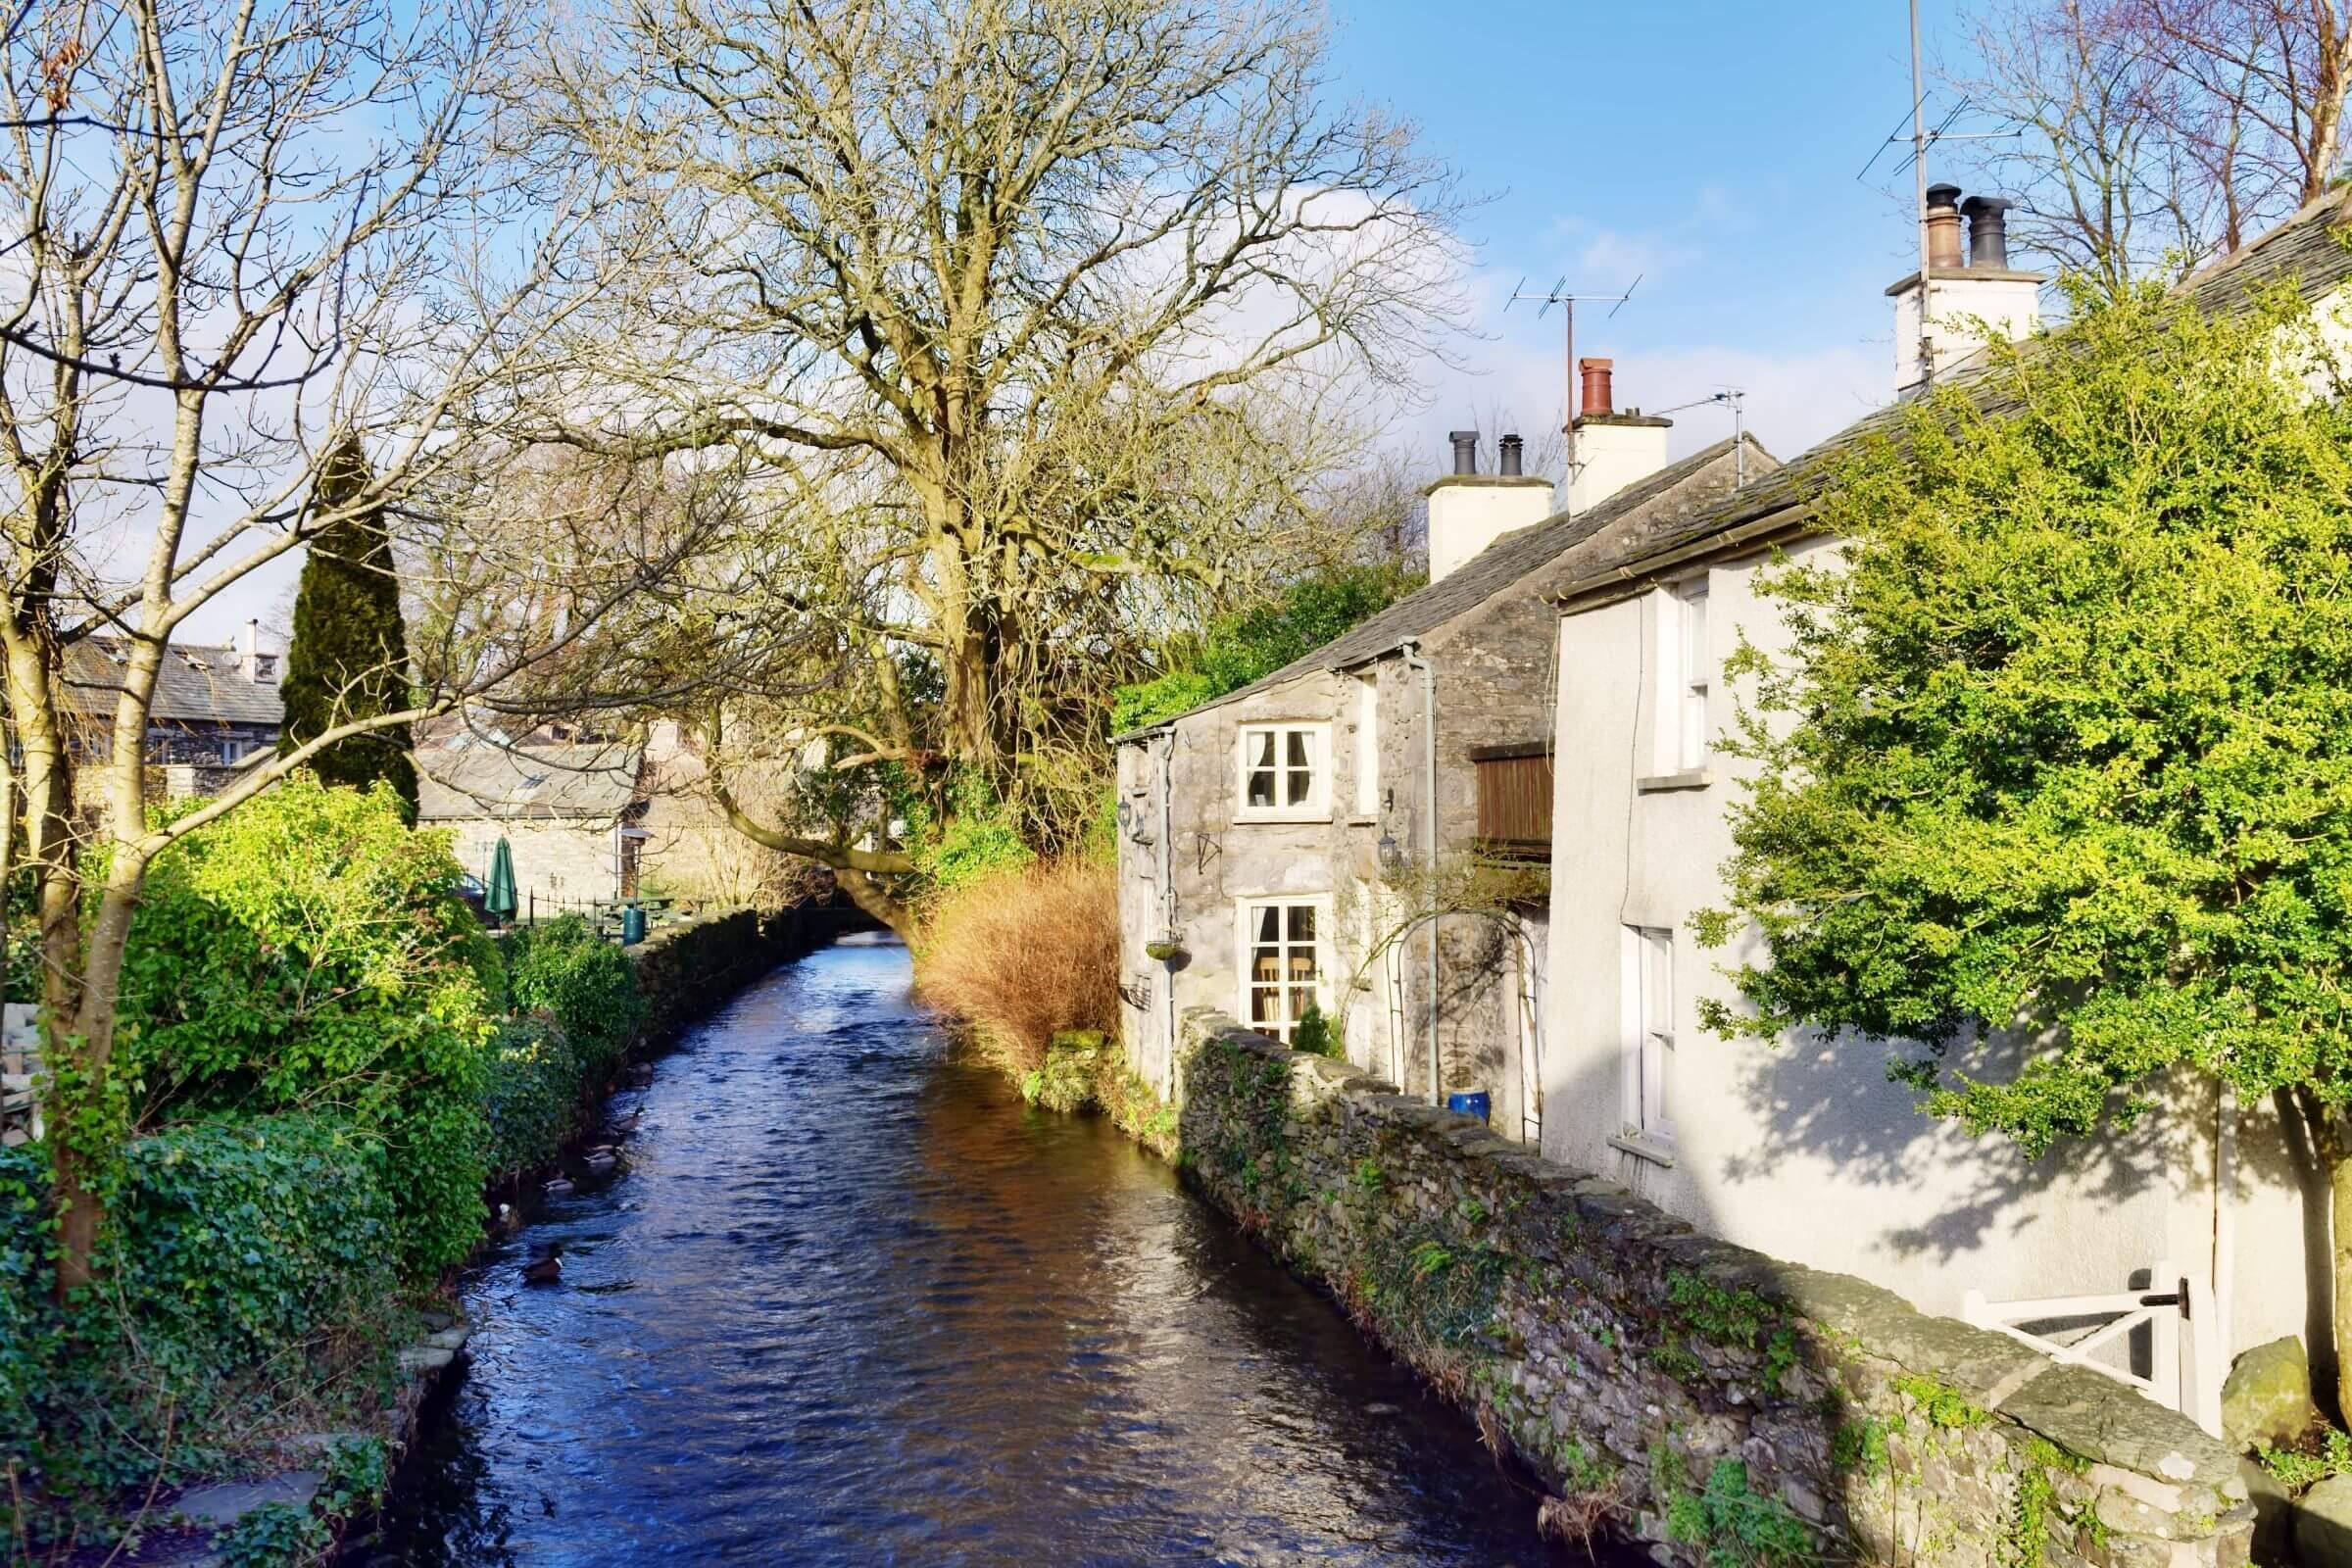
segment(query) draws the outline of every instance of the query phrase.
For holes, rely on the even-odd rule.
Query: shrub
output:
[[[396,1253],[412,1272],[425,1273],[464,1257],[479,1237],[484,1047],[491,1023],[477,966],[487,938],[453,891],[460,873],[445,834],[408,830],[393,790],[329,788],[300,772],[157,858],[133,929],[123,976],[122,1075],[143,1123],[227,1111],[280,1111],[332,1102],[358,1130],[377,1137],[395,1169]]]
[[[915,866],[936,894],[949,894],[1028,868],[1037,857],[1023,836],[1015,816],[1002,802],[983,775],[965,771],[949,785],[951,811],[945,824],[937,823],[921,800],[910,795],[902,806]]]
[[[1345,1044],[1339,1026],[1323,1012],[1318,1004],[1310,1002],[1298,1021],[1293,1040],[1293,1048],[1303,1054],[1343,1059],[1346,1055]]]
[[[1042,1069],[1055,1033],[1094,1029],[1115,1040],[1119,1021],[1118,948],[1114,871],[1103,865],[1064,859],[980,880],[939,900],[924,930],[916,966],[918,988],[927,1003],[967,1025],[984,1048],[1017,1078]]]
[[[622,1059],[644,1018],[644,1005],[631,964],[620,948],[601,938],[579,915],[567,915],[546,924],[519,928],[509,938],[506,957],[510,1006],[516,1012],[546,1012],[578,1053],[586,1078],[598,1081]]]
[[[546,1165],[554,1159],[574,1123],[577,1108],[592,1086],[582,1057],[564,1031],[546,1018],[521,1018],[503,1021],[491,1041],[486,1110],[487,1143],[486,1165],[493,1179]]]
[[[12,1537],[44,1541],[102,1517],[107,1499],[158,1477],[171,1481],[222,1462],[245,1431],[290,1407],[314,1406],[351,1392],[363,1408],[376,1404],[401,1310],[395,1247],[396,1219],[380,1141],[328,1114],[294,1114],[187,1122],[130,1144],[100,1242],[109,1287],[62,1308],[52,1297],[46,1161],[37,1148],[0,1152],[0,1449],[14,1465]]]

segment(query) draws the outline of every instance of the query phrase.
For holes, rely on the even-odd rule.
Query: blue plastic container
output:
[[[1448,1094],[1447,1107],[1450,1111],[1473,1116],[1484,1122],[1491,1122],[1491,1094],[1486,1091],[1455,1091]]]

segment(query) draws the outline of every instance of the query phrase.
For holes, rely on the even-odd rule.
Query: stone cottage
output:
[[[1774,463],[1752,440],[1719,442],[1674,464],[1665,461],[1669,420],[1613,409],[1608,362],[1588,362],[1585,414],[1575,422],[1581,461],[1560,513],[1548,480],[1522,473],[1518,438],[1502,437],[1498,473],[1476,472],[1476,435],[1456,433],[1453,471],[1427,489],[1432,583],[1291,666],[1172,720],[1118,737],[1119,890],[1125,1038],[1139,1070],[1166,1086],[1180,1010],[1212,1005],[1287,1041],[1311,1004],[1339,1027],[1349,1058],[1429,1099],[1462,1088],[1488,1092],[1496,1128],[1531,1141],[1540,1134],[1546,906],[1541,883],[1549,858],[1550,696],[1557,626],[1544,596],[1562,585],[1561,563],[1580,543],[1645,539],[1679,526]]]
[[[165,770],[165,785],[170,795],[208,794],[220,787],[238,765],[274,752],[283,722],[279,655],[263,648],[259,623],[251,622],[236,645],[172,644],[159,670],[143,748],[149,766]],[[66,705],[76,720],[74,739],[78,750],[92,758],[104,747],[127,657],[126,641],[115,635],[95,635],[70,646],[65,677]]]
[[[503,745],[463,730],[448,743],[419,745],[415,754],[419,785],[419,826],[450,830],[457,858],[470,875],[486,881],[496,844],[503,836],[510,845],[521,916],[568,910],[636,895],[644,836],[643,748],[615,740],[530,738]]]
[[[1931,1312],[1971,1315],[1987,1327],[2052,1323],[2002,1307],[2179,1286],[2216,1308],[2174,1325],[2194,1344],[2200,1320],[2217,1329],[2200,1366],[2164,1365],[2139,1331],[2108,1353],[2148,1377],[2152,1393],[2207,1421],[2228,1351],[2292,1333],[2323,1354],[2328,1345],[2325,1223],[2313,1242],[2291,1144],[2266,1104],[2242,1108],[2231,1154],[2211,1085],[2124,1136],[2029,1163],[1997,1140],[1976,1140],[1918,1112],[1907,1090],[1885,1080],[1880,1043],[1792,1038],[1776,1050],[1716,1040],[1697,1021],[1703,1000],[1736,1001],[1725,972],[1758,952],[1751,935],[1727,952],[1696,949],[1690,920],[1726,900],[1718,869],[1733,851],[1728,815],[1744,763],[1725,758],[1718,743],[1749,679],[1725,683],[1723,662],[1742,637],[1769,655],[1788,646],[1780,612],[1756,593],[1759,567],[1836,549],[1809,521],[1809,504],[1838,454],[1896,417],[1879,412],[1736,496],[1626,548],[1600,540],[1567,554],[1555,571],[1560,681],[1550,733],[1558,738],[1544,1042],[1543,1153],[1621,1183],[1699,1228],[1761,1251],[1883,1283]],[[1897,358],[1897,391],[1917,385],[1924,366],[1965,389],[1971,380],[1960,315],[2021,333],[2032,327],[2036,277],[2006,267],[1996,203],[1978,204],[1972,259],[1961,258],[1954,188],[1930,193],[1939,308],[1921,309],[1916,276],[1895,287],[1898,330],[1925,334]],[[2317,301],[2334,300],[2352,272],[2352,256],[2335,237],[2352,204],[2339,193],[2187,284],[2209,312],[2286,276]]]

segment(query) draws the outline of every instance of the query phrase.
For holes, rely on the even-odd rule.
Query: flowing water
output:
[[[1331,1302],[1295,1280],[1102,1120],[1027,1110],[997,1076],[947,1059],[937,1030],[910,999],[905,949],[855,938],[785,967],[741,995],[660,1062],[622,1176],[546,1205],[468,1281],[472,1366],[418,1450],[366,1564],[416,1565],[701,1563],[804,1564],[1577,1564],[1588,1559],[1535,1537],[1533,1496],[1496,1473],[1467,1423],[1363,1342]],[[559,1285],[524,1284],[520,1264],[554,1247],[564,1261]]]

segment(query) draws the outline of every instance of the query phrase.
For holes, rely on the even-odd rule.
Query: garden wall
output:
[[[2233,1568],[2246,1561],[2253,1517],[2232,1454],[2185,1419],[2082,1367],[2063,1367],[2004,1337],[1922,1312],[1865,1281],[1788,1264],[1702,1236],[1613,1183],[1544,1161],[1468,1119],[1407,1099],[1342,1062],[1291,1053],[1219,1013],[1188,1012],[1179,1080],[1181,1161],[1198,1186],[1297,1268],[1330,1286],[1365,1327],[1468,1407],[1556,1494],[1545,1514],[1571,1530],[1609,1518],[1680,1563],[1794,1565],[1822,1560],[2013,1568],[2039,1562],[2111,1568]]]
[[[744,908],[705,915],[653,929],[644,942],[629,950],[646,1010],[639,1038],[645,1047],[663,1046],[681,1028],[705,1016],[767,971],[856,926],[863,917],[827,906],[798,906],[769,915]]]

